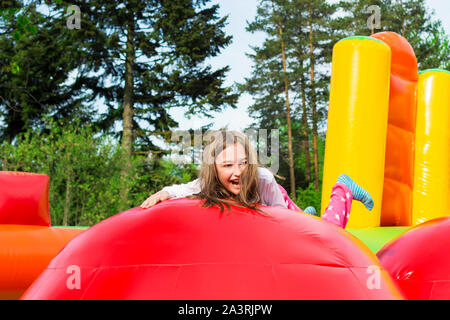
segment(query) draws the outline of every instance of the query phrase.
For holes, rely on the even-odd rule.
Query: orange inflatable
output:
[[[83,229],[56,228],[52,227],[17,225],[6,225],[0,225],[0,299],[18,299],[29,286],[47,266],[51,259],[56,256],[63,247],[74,237],[84,231]]]
[[[148,209],[134,208],[102,221],[75,238],[56,256],[45,270],[23,295],[22,299],[216,299],[402,299],[401,295],[375,255],[360,241],[341,228],[313,216],[275,207],[261,207],[271,216],[264,216],[253,210],[233,206],[230,213],[221,213],[218,207],[201,208],[201,200],[178,199],[164,202]]]
[[[381,32],[370,36],[386,43],[391,48],[391,69],[389,99],[389,107],[386,146],[385,169],[380,226],[411,226],[412,206],[412,194],[414,175],[414,143],[416,127],[418,68],[417,60],[413,49],[405,38],[394,32]]]
[[[84,231],[83,229],[55,228],[50,226],[50,221],[48,195],[48,187],[49,179],[47,175],[30,173],[0,171],[0,299],[18,299],[29,286],[39,275],[64,246],[74,237]]]

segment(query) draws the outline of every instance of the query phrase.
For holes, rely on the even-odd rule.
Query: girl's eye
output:
[[[232,164],[223,164],[223,167],[231,167],[234,165]],[[247,165],[247,161],[245,161],[240,163],[238,164],[240,165]]]

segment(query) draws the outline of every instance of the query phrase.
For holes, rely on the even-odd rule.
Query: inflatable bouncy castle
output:
[[[18,299],[48,264],[69,241],[84,230],[68,228],[57,228],[51,227],[48,196],[49,184],[49,176],[42,174],[0,171],[0,299]]]
[[[200,200],[177,199],[164,202],[148,209],[134,208],[104,220],[72,240],[50,264],[24,295],[23,299],[169,299],[183,300],[200,299],[245,299],[397,299],[402,298],[391,278],[379,263],[375,255],[362,243],[340,228],[319,218],[286,209],[271,207],[262,207],[266,214],[233,205],[230,213],[220,211],[219,207],[203,208]],[[372,285],[371,274],[367,273],[368,268],[376,271],[379,277]]]
[[[354,201],[347,231],[319,218],[291,210],[261,206],[263,213],[234,206],[222,213],[218,207],[204,208],[201,200],[178,199],[164,202],[148,209],[134,208],[115,215],[76,235],[69,236],[52,249],[33,274],[36,279],[22,295],[22,299],[450,299],[450,260],[446,254],[450,241],[450,201],[450,72],[443,70],[427,70],[419,73],[415,53],[405,38],[391,32],[382,32],[369,37],[352,37],[341,40],[334,46],[323,182],[322,212],[328,201],[332,186],[338,175],[344,172],[355,178],[373,197],[376,206],[370,212]],[[27,195],[7,185],[8,195],[2,199],[14,198],[16,205],[29,203],[23,199],[32,197],[37,214],[27,220],[42,224],[30,227],[52,230],[45,218],[45,196],[31,192]],[[28,239],[27,250],[21,251],[21,261],[38,261],[36,252],[47,246],[38,240],[13,231],[17,239]],[[13,262],[0,268],[0,278],[5,288],[18,288],[17,281],[10,280],[24,264]],[[20,207],[7,206],[6,223],[24,223],[11,218]],[[0,258],[11,262],[11,255],[3,253]],[[24,214],[32,210],[28,207],[19,210]]]
[[[322,212],[329,201],[332,186],[340,173],[345,172],[354,177],[369,191],[376,203],[372,212],[366,211],[360,203],[355,203],[347,227],[351,229],[374,228],[382,226],[413,226],[429,220],[450,214],[450,110],[450,72],[436,69],[419,72],[414,52],[407,40],[394,32],[382,32],[369,37],[352,37],[341,40],[334,46],[323,180],[322,199]]]
[[[450,72],[438,69],[419,71],[413,49],[404,37],[392,32],[381,32],[368,37],[352,37],[341,40],[334,46],[322,195],[322,212],[327,204],[333,184],[340,173],[345,172],[352,176],[371,193],[376,204],[370,213],[359,203],[354,203],[347,228],[376,252],[381,248],[378,255],[382,264],[390,273],[408,299],[450,299],[450,269],[445,246],[450,240],[448,219],[450,209]]]

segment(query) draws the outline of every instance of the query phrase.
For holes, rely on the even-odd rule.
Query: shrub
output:
[[[195,167],[191,165],[180,166],[173,164],[170,160],[158,159],[150,160],[146,157],[141,155],[133,155],[131,161],[131,173],[125,180],[121,174],[124,153],[119,143],[110,138],[96,135],[90,127],[72,126],[66,127],[50,122],[47,134],[31,130],[17,137],[16,141],[12,145],[4,141],[0,146],[0,163],[2,170],[34,172],[48,174],[50,178],[50,185],[49,196],[52,225],[79,225],[90,226],[121,211],[121,208],[129,208],[138,206],[151,194],[170,184],[187,182],[195,177]],[[123,203],[121,196],[121,190],[127,186],[130,190],[127,203]]]
[[[296,204],[302,209],[304,209],[309,206],[313,206],[315,208],[318,213],[320,213],[321,205],[321,191],[316,191],[313,183],[310,183],[306,189],[300,189],[302,188],[297,189],[297,191]]]

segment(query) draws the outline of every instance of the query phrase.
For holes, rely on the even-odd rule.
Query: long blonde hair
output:
[[[214,133],[209,144],[205,146],[199,177],[201,188],[201,192],[195,195],[190,198],[205,199],[203,206],[208,207],[218,205],[223,213],[225,204],[230,212],[230,204],[248,208],[263,212],[256,206],[261,204],[261,197],[259,189],[258,166],[257,154],[246,135],[236,131],[221,130]],[[219,179],[215,163],[218,155],[228,147],[237,144],[243,145],[247,159],[247,165],[241,175],[239,182],[241,187],[239,193],[236,195],[227,190],[222,184]]]

